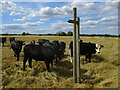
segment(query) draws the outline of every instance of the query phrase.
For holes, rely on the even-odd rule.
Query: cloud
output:
[[[30,17],[24,17],[26,16],[22,17],[21,19],[14,19],[14,21],[27,21],[31,19]]]
[[[65,31],[66,32],[72,30],[72,24],[65,22],[61,21],[57,21],[57,22],[51,24],[51,29],[55,31],[54,33],[58,31]]]
[[[81,25],[80,23],[82,30],[86,31],[84,30],[88,31],[88,33],[93,31],[94,30],[101,32],[102,31],[106,29],[109,31],[110,30],[114,30],[115,32],[118,21],[118,2],[112,2],[114,1],[108,2],[96,2],[98,3],[90,2],[86,2],[72,1],[74,2],[70,2],[65,5],[61,7],[42,7],[38,10],[39,9],[33,10],[33,8],[25,8],[21,6],[16,6],[16,4],[14,3],[8,3],[10,4],[10,8],[6,7],[9,5],[3,5],[6,6],[3,10],[5,11],[8,10],[17,10],[12,12],[11,11],[10,15],[24,14],[25,15],[21,18],[13,19],[16,21],[25,21],[37,19],[41,21],[48,21],[50,24],[49,20],[52,21],[49,19],[53,19],[55,18],[60,19],[58,18],[72,17],[72,11],[73,7],[77,7],[77,16],[79,16],[81,20]],[[58,21],[53,22],[50,27],[41,28],[37,28],[34,26],[39,26],[36,24],[41,24],[44,22],[34,23],[30,23],[30,22],[23,25],[24,24],[16,25],[15,27],[19,29],[20,27],[22,31],[23,30],[33,29],[37,31],[38,30],[43,30],[48,31],[52,33],[53,32],[55,33],[57,31],[64,31],[66,32],[72,30],[72,24],[58,20]],[[9,25],[5,26],[3,24],[3,27],[7,28],[6,30],[8,29],[7,26]],[[14,29],[11,24],[10,28]],[[109,28],[109,27],[113,27],[114,29]],[[11,6],[15,6],[14,8]],[[22,25],[21,26],[21,27],[18,26]],[[16,13],[19,12],[21,13]],[[46,33],[48,33],[47,31]],[[27,27],[28,26],[30,27]]]
[[[51,23],[51,26],[49,27],[44,28],[39,25],[44,24],[44,22],[27,22],[23,24],[3,24],[2,27],[2,32],[5,33],[8,31],[9,34],[9,32],[12,33],[22,33],[24,30],[26,32],[39,34],[44,33],[44,34],[47,33],[55,33],[59,31],[63,31],[67,32],[72,30],[72,24],[70,24],[66,22],[60,21],[55,22],[57,23]]]
[[[43,19],[45,21],[49,19],[47,18],[58,18],[70,16],[72,13],[72,9],[71,8],[67,6],[62,6],[64,7],[56,7],[54,8],[50,7],[46,7],[42,8],[38,11],[34,11],[30,9],[29,10],[29,14],[28,14],[20,19],[13,19],[16,21],[25,21],[29,20],[33,18],[40,18],[41,22]]]
[[[100,18],[102,19],[95,20],[91,20],[85,21],[80,23],[80,29],[81,27],[80,32],[83,34],[95,34],[93,33],[98,34],[118,34],[118,26],[117,25],[119,24],[115,23],[116,19],[115,21],[116,16],[113,17],[112,15],[111,17],[108,18],[112,21],[107,20],[109,21],[106,21],[106,23],[102,23],[104,22],[104,20],[108,19],[106,16],[106,19]],[[59,31],[68,32],[69,31],[73,31],[73,25],[66,22],[61,21],[57,21],[57,22],[51,24],[51,26],[48,30],[55,33]]]
[[[48,7],[42,8],[38,11],[37,11],[30,13],[30,15],[28,16],[39,18],[54,18],[65,17],[71,14],[72,12],[72,11],[69,7],[65,6],[61,7],[54,7],[56,8]]]
[[[104,17],[99,20],[99,21],[104,22],[102,21],[107,22],[117,21],[118,20],[118,16],[110,16],[108,17]]]
[[[99,22],[94,20],[90,20],[88,21],[87,21],[81,24],[86,25],[91,25],[92,26],[97,24]]]
[[[1,10],[0,8],[1,12],[4,12],[8,10],[15,10],[16,8],[16,4],[10,1],[1,1],[0,6]]]
[[[13,11],[13,12],[10,13],[10,16],[21,15],[23,14],[21,13],[17,13]]]
[[[103,17],[107,15],[117,14],[118,8],[118,3],[116,2],[103,2],[105,3],[101,2],[102,3],[98,2],[100,3],[88,2],[80,2],[75,0],[75,1],[67,3],[67,4],[61,7],[42,7],[38,10],[34,10],[31,8],[24,8],[21,6],[17,6],[16,10],[21,11],[23,11],[24,14],[27,14],[21,18],[15,19],[13,20],[20,21],[27,21],[34,18],[39,18],[37,19],[46,18],[56,18],[67,17],[72,16],[72,8],[75,7],[76,7],[78,12],[78,16],[84,18],[82,19],[86,20],[91,18],[85,18],[88,17],[92,17],[89,15],[94,15],[96,14],[98,18]],[[86,15],[85,16],[85,17],[82,16]]]
[[[115,2],[119,2],[119,0],[59,0],[61,1],[57,0],[43,0],[45,1],[41,0],[13,0],[11,1],[18,2],[74,2],[72,1],[81,2],[109,2],[114,1]],[[8,1],[10,0],[5,0]]]
[[[79,14],[80,15],[86,15],[86,14],[90,15],[95,14],[99,14],[100,10],[99,12],[101,5],[99,5],[96,7],[97,4],[92,2],[87,3],[89,2],[78,2],[74,1],[70,4],[71,8],[76,7]]]
[[[112,25],[117,25],[118,21],[118,16],[114,15],[116,16],[103,17],[99,19],[93,20],[88,20],[84,22],[82,22],[82,25],[87,25],[85,26],[90,25],[92,25],[90,26],[96,25],[96,26],[105,24],[105,26],[108,26],[109,24]]]
[[[40,21],[45,21],[49,20],[49,18],[40,18]]]
[[[0,27],[3,33],[7,33],[5,32],[7,31],[11,33],[22,33],[23,31],[28,32],[34,31],[33,32],[36,30],[39,30],[40,28],[40,24],[43,24],[43,22],[38,22],[40,21],[36,22],[28,22],[21,24],[3,24],[2,27]],[[13,32],[14,31],[16,32]]]
[[[43,7],[38,10],[34,11],[31,9],[27,10],[29,11],[29,14],[23,17],[26,18],[30,17],[31,19],[34,18],[56,18],[67,17],[72,16],[72,11],[73,7],[76,7],[78,12],[78,16],[83,18],[83,19],[87,20],[86,16],[87,17],[91,17],[90,15],[99,15],[97,16],[98,18],[103,17],[107,15],[110,15],[117,14],[118,8],[118,3],[116,2],[103,2],[105,3],[101,2],[102,3],[98,2],[100,3],[88,2],[84,2],[72,1],[74,2],[69,2],[69,3],[61,7]],[[82,16],[86,15],[85,16],[85,17]],[[89,19],[91,18],[87,18]],[[24,21],[23,19],[22,21]]]
[[[43,24],[45,22],[27,22],[23,25],[34,26],[38,26],[39,24]]]
[[[95,17],[90,17],[86,16],[88,17],[82,17],[79,19],[86,20],[93,19]]]

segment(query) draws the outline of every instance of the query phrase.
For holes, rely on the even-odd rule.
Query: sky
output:
[[[105,34],[118,35],[118,2],[116,1],[112,1],[106,2],[108,1],[100,2],[101,1],[97,2],[83,2],[79,0],[74,0],[74,1],[67,2],[69,1],[59,2],[44,2],[40,1],[42,2],[35,1],[27,2],[21,1],[23,2],[17,1],[18,2],[8,1],[0,1],[0,6],[1,10],[0,17],[0,34],[4,33],[5,34],[20,34],[23,32],[27,32],[31,34],[44,34],[51,33],[55,34],[57,32],[62,31],[64,32],[73,31],[73,24],[67,22],[68,20],[72,20],[72,12],[74,7],[78,8],[77,9],[77,15],[80,19],[80,33],[83,34]]]

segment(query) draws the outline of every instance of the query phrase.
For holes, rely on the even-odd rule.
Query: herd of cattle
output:
[[[55,40],[51,42],[49,40],[43,39],[39,39],[37,43],[39,44],[37,44],[36,45],[35,40],[30,41],[30,43],[25,45],[25,42],[24,41],[16,40],[15,41],[15,37],[10,37],[12,38],[9,38],[10,43],[10,47],[13,51],[14,52],[14,56],[19,60],[21,49],[22,51],[22,46],[24,45],[23,51],[24,55],[23,65],[23,69],[25,72],[25,67],[27,60],[29,64],[30,69],[31,67],[32,69],[32,59],[36,60],[37,61],[44,61],[46,65],[47,71],[50,71],[50,64],[53,65],[53,60],[55,60],[55,64],[57,64],[58,60],[61,60],[64,56],[65,51],[66,47],[66,43],[62,41],[60,42],[57,40]],[[85,55],[86,57],[86,63],[88,58],[90,63],[91,62],[91,58],[92,54],[99,53],[100,53],[100,49],[105,46],[102,46],[104,45],[90,43],[89,41],[89,43],[83,42],[81,39],[80,42],[80,53],[81,55]],[[73,57],[73,42],[71,41],[69,45],[70,55],[72,57]],[[6,37],[1,37],[0,39],[0,43],[2,43],[4,48],[4,44],[6,41],[7,40]],[[72,59],[70,60],[72,63]]]

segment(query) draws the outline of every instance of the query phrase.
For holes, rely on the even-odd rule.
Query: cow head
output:
[[[96,53],[100,53],[100,49],[105,46],[98,44],[96,44],[96,48],[94,49],[96,49]]]
[[[25,41],[18,41],[19,45],[19,48],[20,52],[21,52],[23,44],[24,45],[25,45]]]

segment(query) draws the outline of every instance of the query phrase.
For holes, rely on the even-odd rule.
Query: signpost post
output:
[[[73,8],[73,20],[68,20],[69,23],[73,23],[73,81],[76,83],[80,83],[80,41],[79,32],[80,34],[79,29],[79,21],[80,21],[78,16],[77,18],[77,9],[75,8]]]

